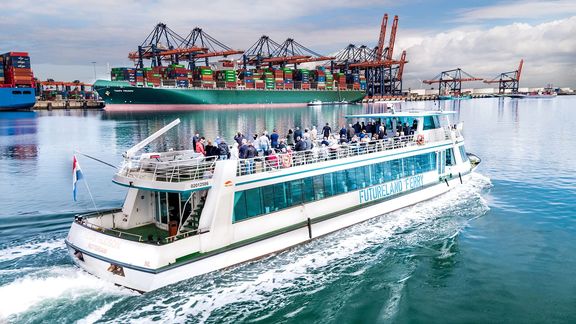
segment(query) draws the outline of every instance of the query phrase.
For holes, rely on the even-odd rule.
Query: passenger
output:
[[[411,135],[411,129],[408,125],[408,123],[404,123],[404,126],[403,131],[405,136]]]
[[[331,126],[330,128],[329,123],[325,123],[327,124],[323,127],[322,133],[323,131],[323,136],[325,137],[329,137],[331,132]]]
[[[361,129],[359,130],[363,131],[366,131],[366,127],[365,122],[361,122]]]
[[[355,131],[355,134],[359,134],[361,132],[362,128],[359,122],[357,121],[354,125],[353,127]]]
[[[296,138],[295,151],[299,152],[300,151],[305,151],[306,149],[306,143],[307,142],[303,141],[301,137],[298,137]]]
[[[198,133],[197,133],[192,137],[192,141],[193,147],[194,152],[198,152],[196,150],[196,144],[199,142],[200,138]]]
[[[279,134],[278,134],[276,129],[273,129],[273,131],[271,135],[270,136],[271,147],[275,149],[278,147],[279,138]]]
[[[377,135],[379,140],[382,140],[386,138],[387,137],[386,130],[385,126],[381,126],[380,125],[379,130]]]
[[[234,139],[238,144],[240,147],[243,143],[241,142],[245,139],[246,139],[244,135],[240,132],[238,132],[236,136],[235,135]]]
[[[258,153],[256,149],[253,144],[254,143],[248,143],[247,155],[246,162],[246,173],[251,175],[254,171],[254,165],[255,159],[258,155]]]
[[[218,156],[219,155],[218,148],[209,140],[206,145],[205,148],[205,155],[208,157],[214,156]]]
[[[328,160],[329,154],[328,147],[329,143],[326,138],[324,142],[323,140],[318,153],[318,158],[320,161],[324,161]]]
[[[292,151],[289,149],[283,148],[281,152],[283,152],[281,154],[282,168],[288,168],[292,166]]]
[[[295,139],[293,130],[291,129],[289,129],[286,137],[287,145],[291,147],[294,147],[295,143]]]
[[[251,143],[257,151],[259,154],[260,149],[261,149],[258,135],[256,132],[253,136],[253,139]]]
[[[275,151],[276,150],[271,150],[265,159],[267,167],[267,169],[277,169],[279,165],[279,161],[278,156]]]
[[[299,137],[302,138],[303,136],[303,134],[299,127],[296,127],[294,133],[294,137],[295,139]]]
[[[205,139],[206,138],[202,137],[197,142],[195,147],[195,151],[196,153],[200,153],[205,156],[206,156],[206,152],[204,146]]]
[[[270,148],[270,140],[269,140],[267,131],[264,131],[260,137],[259,140],[260,150],[258,151],[263,151],[261,152],[266,153]]]
[[[314,143],[317,139],[318,132],[316,126],[312,126],[312,128],[310,132],[311,138],[311,139]]]
[[[342,127],[339,132],[340,139],[341,137],[342,139],[342,137],[347,135],[347,131],[345,126],[342,126]]]
[[[414,119],[412,126],[412,134],[414,134],[417,130],[417,128],[418,124],[417,119]]]
[[[232,147],[230,151],[230,159],[234,160],[238,160],[239,158],[239,146],[237,142],[234,142]]]
[[[218,153],[221,160],[226,160],[230,158],[231,154],[229,150],[229,148],[225,141],[219,138],[218,137],[217,142]]]
[[[276,149],[279,151],[283,150],[281,149],[285,149],[287,148],[286,141],[285,139],[280,139],[280,141]]]
[[[341,136],[338,142],[340,144],[344,144],[348,143],[348,140],[346,135],[342,135],[344,136]]]
[[[352,124],[349,124],[349,126],[347,130],[347,135],[346,133],[348,141],[350,141],[355,134],[355,130]]]
[[[363,129],[360,134],[359,136],[361,140],[366,137],[368,137],[367,133],[365,129]]]
[[[321,141],[320,145],[322,145],[326,146],[326,147],[330,145],[329,140],[328,142],[328,137],[324,136],[323,140]]]
[[[242,159],[246,159],[248,154],[247,155],[248,149],[248,143],[246,139],[243,139],[242,142],[242,144],[239,149],[239,158]]]

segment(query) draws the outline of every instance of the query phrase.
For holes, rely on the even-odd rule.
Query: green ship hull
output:
[[[356,90],[299,90],[225,89],[218,88],[214,89],[196,88],[140,87],[132,86],[128,82],[108,81],[99,80],[94,84],[94,88],[106,103],[106,110],[112,111],[143,110],[183,110],[194,109],[258,107],[285,107],[301,105],[306,105],[311,102],[333,103],[346,102],[351,103],[361,101],[365,95],[364,91]]]

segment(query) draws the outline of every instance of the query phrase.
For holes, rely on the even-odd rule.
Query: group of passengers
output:
[[[249,139],[239,131],[235,136],[231,147],[222,138],[218,137],[212,142],[196,134],[192,138],[194,151],[208,157],[213,156],[220,159],[246,160],[244,164],[245,173],[254,173],[254,160],[260,157],[265,163],[265,167],[278,168],[309,163],[316,160],[326,160],[335,157],[340,147],[357,147],[357,153],[362,153],[367,150],[378,141],[385,140],[390,137],[397,138],[407,135],[413,135],[417,128],[416,119],[410,127],[407,123],[395,123],[396,129],[388,130],[385,124],[378,121],[358,122],[344,126],[334,133],[328,122],[319,132],[316,126],[302,129],[298,127],[289,130],[285,136],[281,136],[275,128],[270,134],[265,130]]]

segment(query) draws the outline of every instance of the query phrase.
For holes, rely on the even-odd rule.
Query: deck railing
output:
[[[330,160],[335,160],[410,146],[436,142],[450,139],[454,140],[461,137],[459,127],[448,126],[427,131],[423,140],[417,135],[396,136],[380,140],[371,140],[367,142],[333,144],[329,146],[323,146],[316,142],[314,149],[303,151],[291,151],[284,153],[276,153],[266,156],[259,156],[252,158],[239,160],[237,166],[237,175],[240,176],[283,169]],[[211,179],[218,156],[204,157],[191,151],[174,151],[156,154],[146,158],[140,158],[126,159],[123,163],[118,174],[127,177],[157,181],[176,182]]]
[[[183,153],[186,151],[180,151],[182,155],[172,154],[180,152],[168,152],[172,155],[167,156],[163,153],[147,158],[142,158],[125,159],[118,174],[127,177],[139,179],[147,179],[155,181],[176,182],[206,179],[210,179],[212,177],[215,164],[218,158],[217,156],[208,157],[198,156],[193,156]]]

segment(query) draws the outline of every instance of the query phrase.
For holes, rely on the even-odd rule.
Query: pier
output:
[[[105,105],[103,101],[89,100],[54,100],[50,101],[38,100],[32,109],[37,110],[47,110],[58,109],[62,110],[75,109],[82,109],[99,110],[103,109]]]

